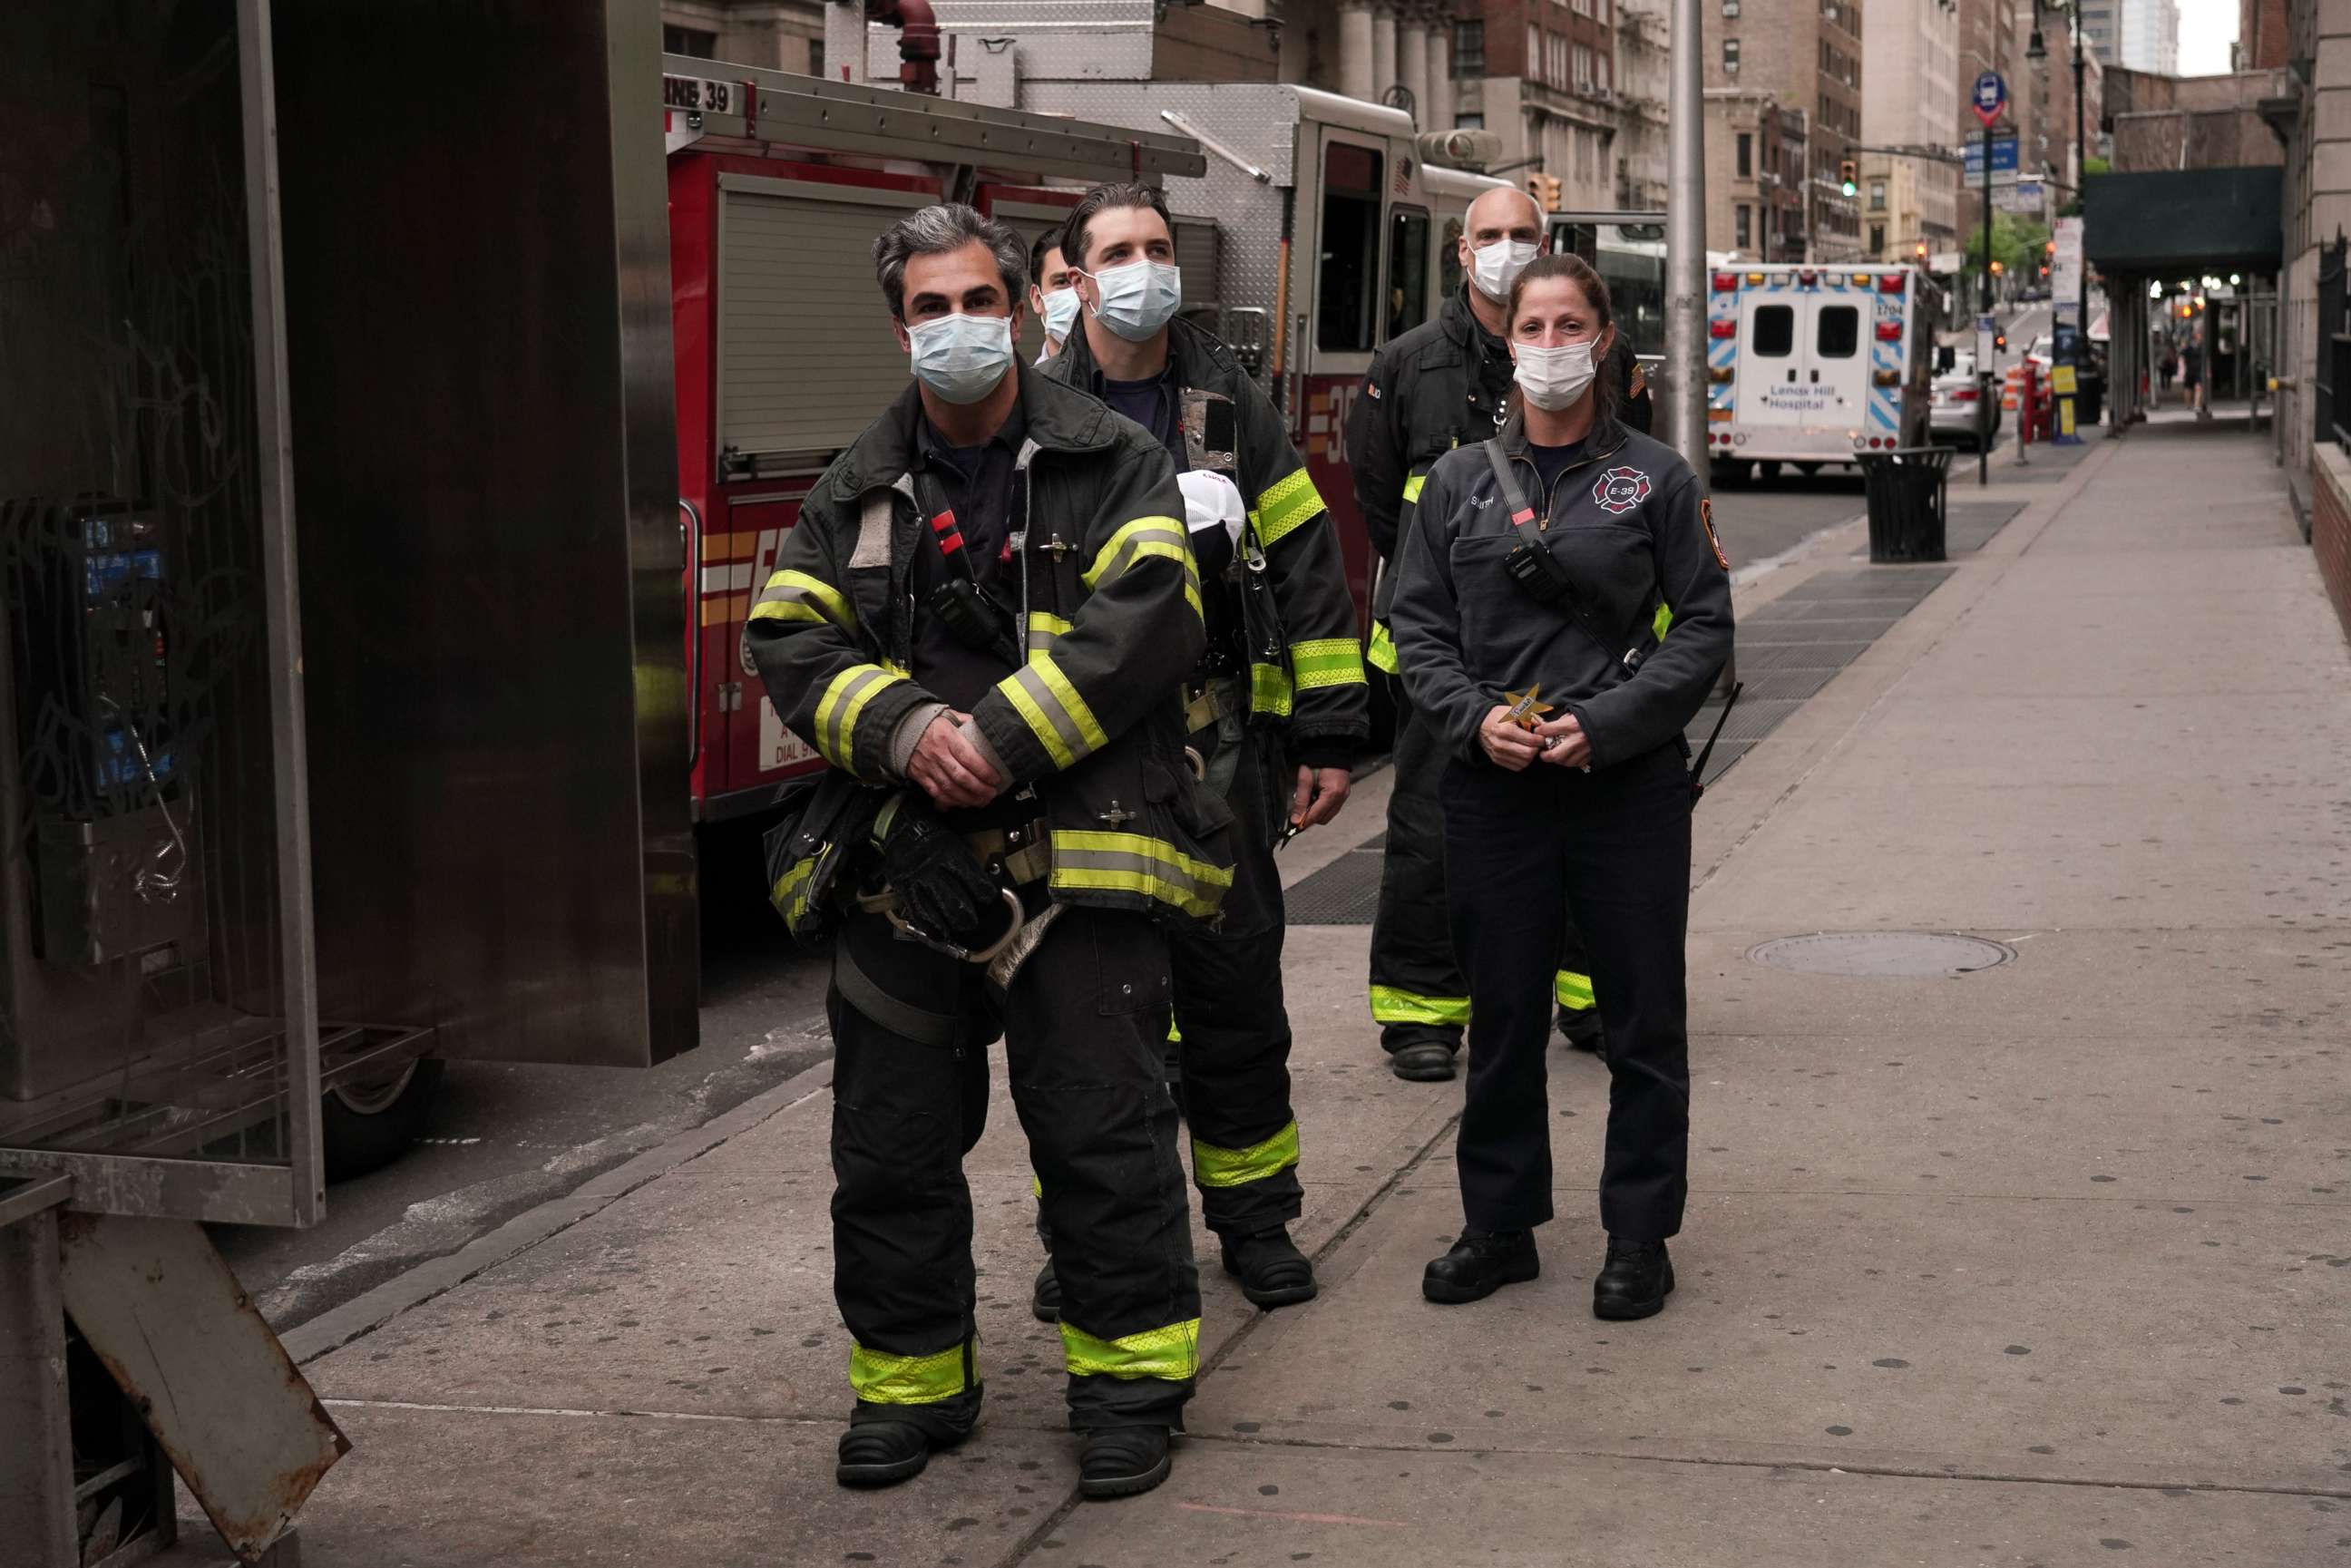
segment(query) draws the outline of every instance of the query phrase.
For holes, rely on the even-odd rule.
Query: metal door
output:
[[[1875,313],[1874,293],[1859,287],[1850,289],[1824,289],[1809,297],[1802,345],[1807,361],[1803,368],[1807,409],[1805,423],[1861,431],[1867,419],[1872,368]]]
[[[1811,398],[1804,374],[1810,367],[1806,342],[1810,321],[1805,298],[1775,277],[1740,291],[1734,399],[1741,426],[1791,426],[1805,423]]]

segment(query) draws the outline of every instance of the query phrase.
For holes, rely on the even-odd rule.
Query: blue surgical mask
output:
[[[1095,315],[1112,332],[1130,341],[1143,341],[1155,336],[1167,323],[1182,304],[1180,267],[1173,265],[1144,260],[1108,268],[1092,274],[1100,295]]]
[[[1066,287],[1043,294],[1043,328],[1046,334],[1057,342],[1065,340],[1079,314],[1081,302],[1074,287]]]
[[[979,402],[995,390],[1013,363],[1013,350],[1010,318],[957,313],[908,326],[915,377],[946,402],[960,405]]]

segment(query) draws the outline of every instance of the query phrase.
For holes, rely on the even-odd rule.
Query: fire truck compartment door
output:
[[[717,424],[721,449],[764,458],[797,453],[820,462],[851,443],[879,410],[903,392],[910,373],[907,359],[893,344],[888,313],[875,282],[871,249],[876,237],[897,218],[942,199],[935,185],[915,191],[857,184],[721,173],[718,229]]]

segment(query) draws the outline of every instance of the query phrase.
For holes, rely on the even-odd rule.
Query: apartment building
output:
[[[1841,193],[1840,164],[1863,140],[1863,11],[1860,0],[1705,0],[1705,78],[1708,89],[1765,95],[1781,110],[1800,109],[1807,119],[1802,165],[1789,176],[1809,193],[1813,260],[1827,261],[1861,259],[1864,241],[1856,203]]]
[[[1729,254],[1742,261],[1804,261],[1808,116],[1802,108],[1786,108],[1771,93],[1736,89],[1708,89],[1704,95],[1708,209],[1707,250]]]

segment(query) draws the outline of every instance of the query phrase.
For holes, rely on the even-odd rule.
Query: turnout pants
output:
[[[1029,1146],[1063,1297],[1061,1322],[1072,1428],[1180,1422],[1196,1372],[1200,1303],[1176,1135],[1178,1121],[1161,1063],[1171,996],[1166,948],[1157,925],[1141,915],[1067,906],[1005,995],[991,991],[980,968],[897,936],[883,917],[852,913],[838,937],[828,1010],[836,1042],[832,1139],[835,1299],[853,1341],[849,1376],[862,1416],[954,1400],[979,1387],[970,1197],[961,1162],[982,1134],[987,1106],[987,1044],[1004,1034],[1013,1102]]]
[[[1396,731],[1381,883],[1371,943],[1369,1004],[1387,1052],[1432,1040],[1458,1051],[1470,1009],[1468,984],[1457,961],[1447,911],[1444,814],[1437,792],[1449,756],[1437,727],[1405,698],[1402,683],[1396,681]],[[1576,919],[1564,918],[1553,981],[1553,999],[1562,1009],[1577,1013],[1594,1005],[1589,963]]]
[[[1545,1080],[1552,972],[1563,903],[1588,934],[1612,1084],[1599,1207],[1606,1232],[1623,1241],[1659,1241],[1679,1231],[1687,1192],[1688,1084],[1685,956],[1691,843],[1691,794],[1678,747],[1668,744],[1635,759],[1589,773],[1537,763],[1515,775],[1485,764],[1450,763],[1441,781],[1453,935],[1473,999],[1466,1100],[1457,1148],[1467,1225],[1474,1230],[1526,1229],[1552,1218],[1552,1167]]]
[[[1301,1190],[1295,1169],[1301,1155],[1288,1068],[1292,1039],[1283,998],[1282,961],[1285,915],[1274,850],[1295,774],[1278,765],[1279,746],[1228,719],[1218,744],[1217,779],[1232,759],[1226,799],[1238,818],[1232,838],[1238,860],[1217,931],[1190,928],[1170,936],[1184,1113],[1192,1139],[1193,1167],[1207,1225],[1220,1236],[1246,1235],[1284,1225],[1301,1213]]]

